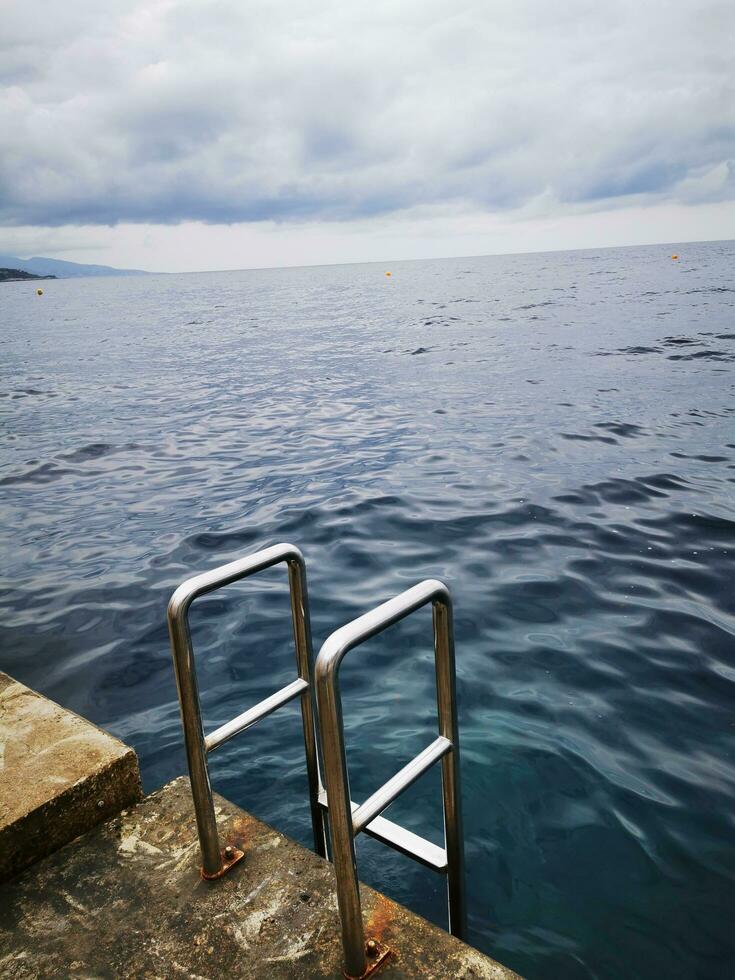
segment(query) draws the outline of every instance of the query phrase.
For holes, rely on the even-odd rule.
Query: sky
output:
[[[184,271],[535,251],[735,237],[735,4],[732,0],[569,2],[426,0],[146,0],[0,0],[0,253],[44,256],[162,271]]]

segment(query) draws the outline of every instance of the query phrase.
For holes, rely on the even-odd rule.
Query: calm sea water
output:
[[[735,600],[733,589],[735,454],[735,242],[392,264],[390,280],[379,265],[51,282],[0,286],[2,402],[2,668],[134,744],[148,790],[186,769],[165,622],[167,597],[183,578],[283,539],[301,546],[308,561],[315,646],[335,627],[426,576],[444,578],[455,595],[459,701],[472,942],[528,977],[732,977],[735,971]],[[426,611],[356,651],[342,670],[353,798],[361,800],[431,740],[435,729],[430,614]],[[282,569],[200,602],[193,619],[206,722],[211,728],[290,680],[293,670],[286,582]],[[298,717],[295,706],[267,720],[212,758],[215,788],[306,843],[309,826]],[[358,849],[362,877],[437,922],[445,922],[443,881],[368,839]],[[427,776],[394,805],[389,816],[438,841],[440,829],[438,771]]]

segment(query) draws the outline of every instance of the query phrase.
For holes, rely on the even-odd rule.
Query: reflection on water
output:
[[[164,615],[168,596],[184,577],[279,540],[296,542],[308,558],[316,646],[334,627],[425,576],[444,578],[454,592],[472,942],[529,977],[732,977],[735,968],[733,821],[735,774],[733,549],[735,296],[732,243],[680,246],[677,264],[666,247],[393,264],[391,280],[378,265],[126,279],[48,282],[41,300],[30,283],[3,284],[0,298],[2,450],[3,668],[108,728],[137,747],[149,789],[185,767]],[[342,673],[353,798],[360,800],[430,741],[435,723],[429,612],[360,647]],[[206,718],[211,728],[291,679],[293,667],[285,573],[276,571],[202,601],[192,615]],[[212,768],[217,789],[304,842],[310,834],[297,708],[292,705],[217,754]],[[362,876],[434,920],[444,922],[443,883],[368,839],[359,845]],[[440,823],[437,773],[430,773],[391,808],[390,816],[435,839]]]

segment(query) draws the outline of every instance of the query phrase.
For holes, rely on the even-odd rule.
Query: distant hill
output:
[[[34,274],[20,269],[0,267],[0,282],[55,279],[57,276],[49,275],[43,276]]]
[[[147,275],[143,270],[121,269],[100,265],[83,264],[61,260],[41,257],[34,257],[26,259],[0,254],[0,266],[31,273],[40,276],[46,276],[51,275],[59,278],[101,276],[114,276]]]
[[[0,268],[0,282],[24,282],[29,279],[55,279],[57,276],[37,276],[30,272],[24,272],[23,269],[6,269]]]

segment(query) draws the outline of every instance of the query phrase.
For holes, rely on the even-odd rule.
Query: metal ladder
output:
[[[300,697],[312,823],[316,853],[326,858],[326,822],[318,800],[320,786],[315,729],[312,676],[312,648],[305,561],[299,549],[289,544],[278,544],[264,550],[189,579],[177,588],[168,604],[167,618],[179,698],[191,786],[202,858],[201,876],[207,879],[218,878],[243,857],[243,851],[232,845],[220,848],[207,761],[208,754],[296,697]],[[193,649],[188,619],[189,609],[196,598],[283,562],[287,563],[298,676],[295,681],[205,736],[203,729]]]
[[[448,877],[449,932],[463,939],[466,927],[463,842],[459,774],[459,746],[457,726],[453,626],[451,598],[447,586],[436,580],[425,580],[335,631],[324,643],[316,661],[316,680],[322,749],[327,787],[319,799],[329,814],[346,975],[357,978],[368,976],[391,953],[372,938],[366,944],[362,917],[354,839],[362,831]],[[343,659],[349,651],[427,604],[432,603],[439,737],[359,806],[351,801],[345,751],[343,718],[338,673]],[[444,850],[378,815],[439,759],[442,765],[445,846]]]
[[[300,550],[290,544],[280,544],[185,581],[170,598],[167,614],[202,861],[201,875],[207,879],[218,878],[244,856],[242,850],[231,845],[220,849],[206,755],[294,698],[300,695],[312,823],[316,853],[327,857],[327,815],[331,825],[331,842],[345,959],[345,974],[351,978],[364,978],[381,966],[391,950],[364,935],[354,839],[362,831],[435,871],[447,875],[450,933],[463,939],[466,926],[463,841],[459,776],[459,745],[457,728],[452,604],[447,586],[436,580],[426,580],[333,632],[322,646],[315,667],[321,741],[326,781],[326,791],[320,777],[313,696],[312,651],[305,564]],[[338,673],[341,662],[350,650],[431,602],[432,606],[439,736],[359,807],[350,798]],[[203,731],[188,613],[195,598],[285,561],[288,567],[298,679],[206,736]],[[445,844],[444,849],[380,816],[381,812],[437,761],[441,760]]]

